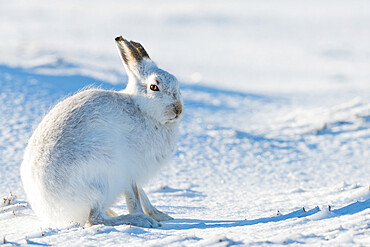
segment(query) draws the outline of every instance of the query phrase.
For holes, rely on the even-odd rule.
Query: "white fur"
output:
[[[44,118],[34,132],[28,143],[21,168],[22,181],[31,206],[40,219],[53,226],[63,226],[73,223],[86,224],[84,223],[115,225],[124,223],[147,227],[156,227],[160,224],[152,220],[151,216],[158,220],[166,220],[172,218],[155,209],[150,203],[141,187],[145,183],[157,173],[160,167],[168,161],[175,148],[178,125],[182,112],[175,114],[173,108],[175,104],[183,106],[178,83],[174,76],[158,68],[150,59],[144,58],[136,64],[124,65],[130,78],[127,88],[120,92],[97,89],[88,89],[78,93],[58,103]],[[105,213],[121,193],[125,193],[130,214],[116,217],[109,217]],[[150,84],[157,84],[156,79],[160,82],[158,86],[161,91],[150,91]]]

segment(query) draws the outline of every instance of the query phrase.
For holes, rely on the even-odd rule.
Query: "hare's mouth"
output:
[[[181,114],[176,114],[174,117],[170,118],[165,122],[167,123],[174,123],[178,122],[181,118]]]
[[[168,119],[169,122],[174,122],[178,120],[178,116]]]

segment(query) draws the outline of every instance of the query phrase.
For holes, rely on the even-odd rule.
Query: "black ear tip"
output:
[[[123,40],[122,36],[119,36],[115,38],[115,41],[123,41]]]

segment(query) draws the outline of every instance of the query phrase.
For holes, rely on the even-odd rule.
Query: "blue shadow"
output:
[[[32,88],[37,87],[41,87],[45,89],[49,89],[51,93],[56,92],[67,94],[75,92],[81,89],[92,85],[98,87],[106,89],[122,90],[125,86],[125,84],[118,85],[114,85],[109,83],[103,82],[91,77],[78,75],[46,75],[34,73],[32,70],[30,70],[19,68],[13,68],[2,65],[0,65],[0,91],[2,88],[2,84],[10,80],[11,82],[17,84],[13,86],[31,87]],[[5,80],[4,78],[10,78]]]
[[[176,219],[165,223],[161,229],[168,230],[175,230],[198,229],[221,228],[225,228],[243,226],[254,225],[264,223],[277,222],[286,220],[294,218],[301,218],[309,216],[314,214],[320,211],[319,207],[316,207],[308,211],[304,210],[303,208],[292,212],[288,214],[269,217],[256,219],[252,220],[210,220],[188,219]],[[337,217],[345,215],[350,215],[358,213],[366,209],[370,208],[370,199],[362,202],[356,202],[338,209],[332,211],[334,217]]]

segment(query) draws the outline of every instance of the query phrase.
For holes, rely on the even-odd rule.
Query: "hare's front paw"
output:
[[[142,213],[132,213],[134,214],[129,214],[124,216],[124,224],[129,224],[134,226],[150,228],[156,228],[161,226],[162,225],[149,216]]]
[[[173,218],[167,214],[160,211],[154,208],[154,210],[147,214],[150,216],[155,219],[155,220],[159,222],[160,221],[166,221],[175,219]]]

